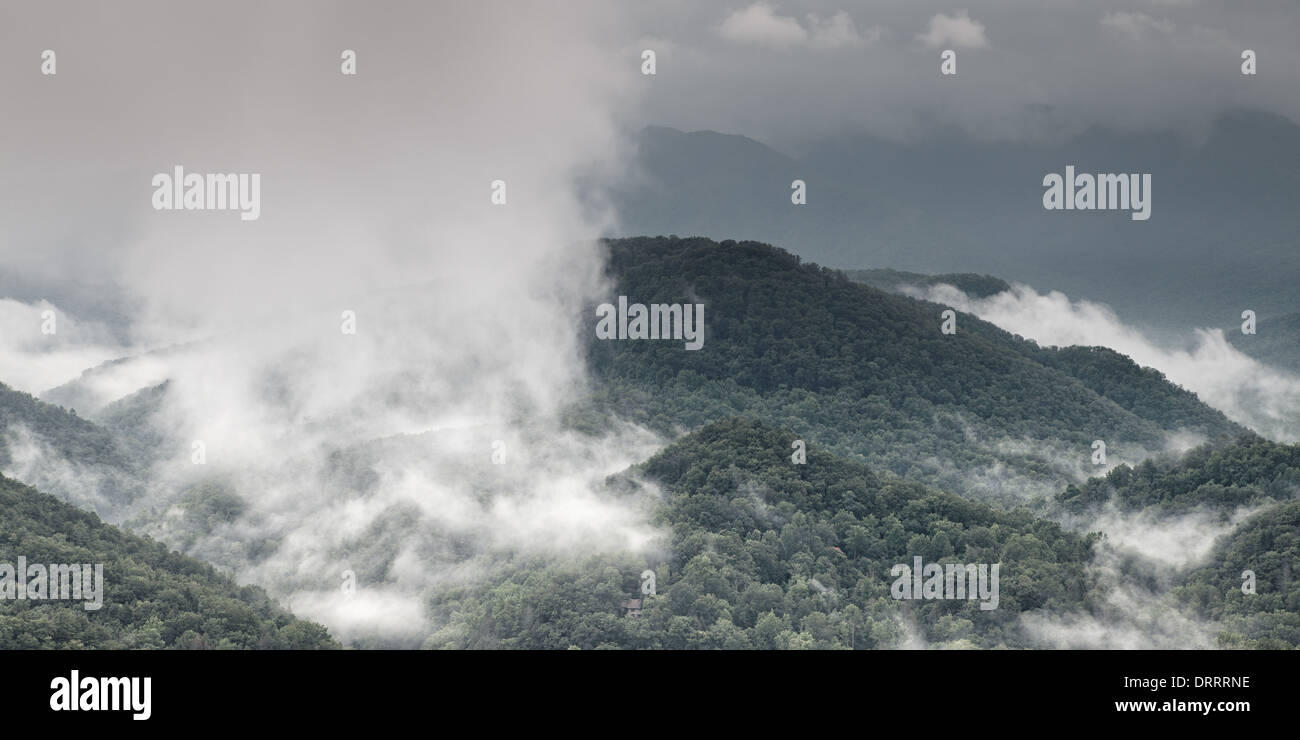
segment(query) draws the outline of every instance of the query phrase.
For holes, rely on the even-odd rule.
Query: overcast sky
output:
[[[283,291],[311,255],[313,291],[330,296],[384,265],[410,278],[444,275],[446,260],[465,259],[463,252],[439,254],[415,237],[434,222],[444,235],[481,232],[483,222],[464,217],[451,229],[448,213],[484,201],[487,181],[513,174],[517,204],[556,210],[578,173],[618,173],[626,159],[626,133],[650,124],[741,133],[791,152],[826,134],[865,133],[899,136],[951,123],[984,137],[1058,136],[1095,123],[1199,132],[1223,108],[1248,105],[1300,118],[1300,5],[1291,0],[1216,2],[1209,0],[1000,0],[951,4],[903,1],[639,2],[398,3],[282,2],[5,3],[0,9],[0,86],[6,106],[0,121],[0,258],[0,279],[131,282],[156,303],[195,302],[214,278],[226,278],[217,306],[232,295],[230,285],[259,281],[263,290]],[[254,224],[191,213],[183,221],[150,210],[148,178],[179,163],[198,170],[263,173],[263,218]],[[602,213],[576,214],[563,202],[556,237],[598,233]],[[386,257],[361,265],[338,254],[364,240]],[[358,76],[345,79],[338,70],[344,48],[358,51]],[[957,51],[957,76],[939,75],[940,52]],[[1257,51],[1259,75],[1241,75],[1241,50]],[[39,74],[43,49],[57,51],[58,75]],[[657,51],[657,76],[641,75],[641,50]],[[195,260],[207,264],[202,279],[192,279]]]
[[[1300,5],[1289,1],[1217,2],[1210,0],[1054,0],[941,3],[894,0],[867,2],[787,0],[776,2],[650,4],[639,20],[646,47],[660,49],[658,75],[647,86],[642,116],[686,129],[711,128],[790,146],[830,133],[861,132],[901,135],[919,125],[957,123],[973,133],[999,137],[1048,134],[1097,123],[1129,127],[1184,128],[1193,135],[1216,111],[1235,106],[1261,107],[1296,119],[1300,110],[1300,44]],[[939,54],[946,48],[957,52],[957,76],[939,75]],[[1258,53],[1258,75],[1241,75],[1241,52],[1246,48]]]

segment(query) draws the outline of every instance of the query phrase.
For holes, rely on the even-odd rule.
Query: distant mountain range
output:
[[[1300,312],[1279,316],[1258,316],[1254,334],[1244,334],[1241,330],[1241,322],[1232,324],[1225,328],[1225,336],[1235,348],[1265,363],[1296,373],[1300,373]]]
[[[903,143],[859,136],[817,142],[796,158],[743,136],[648,127],[640,133],[633,173],[614,191],[612,202],[621,219],[615,235],[653,234],[762,239],[825,265],[848,269],[883,268],[930,273],[974,272],[1110,304],[1127,320],[1160,327],[1223,326],[1249,307],[1261,316],[1300,312],[1300,208],[1300,125],[1272,114],[1238,110],[1219,119],[1204,142],[1189,142],[1172,133],[1129,133],[1095,129],[1053,145],[975,140],[957,131],[934,132]],[[1133,222],[1126,212],[1046,211],[1042,205],[1044,175],[1063,172],[1068,164],[1081,173],[1150,173],[1153,177],[1151,219]],[[791,181],[807,182],[807,205],[791,204]]]

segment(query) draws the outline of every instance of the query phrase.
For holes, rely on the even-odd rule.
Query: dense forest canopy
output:
[[[427,643],[432,647],[606,648],[859,649],[933,644],[951,647],[1026,647],[1032,644],[1017,626],[1020,613],[1037,610],[1055,613],[1084,607],[1091,588],[1086,569],[1093,541],[1022,511],[1008,512],[874,472],[810,445],[805,465],[791,463],[792,433],[751,420],[735,419],[712,424],[676,442],[628,475],[663,488],[659,521],[672,529],[672,544],[662,559],[629,557],[590,560],[578,566],[547,564],[518,569],[488,587],[461,589],[436,598],[433,610],[449,625]],[[1001,596],[997,610],[981,610],[973,600],[897,601],[890,596],[892,566],[912,563],[915,555],[937,563],[1002,563]],[[620,605],[637,596],[638,575],[646,568],[657,569],[656,594],[645,598],[640,618],[621,618]]]
[[[0,563],[15,567],[21,557],[31,564],[103,564],[102,608],[87,611],[82,600],[0,599],[0,649],[94,648],[115,649],[210,648],[220,649],[314,649],[339,647],[322,625],[298,619],[274,604],[259,587],[240,586],[205,563],[169,550],[165,545],[130,534],[103,522],[93,513],[85,512],[0,475]]]
[[[1016,504],[1036,495],[1050,496],[1088,472],[1092,441],[1102,438],[1115,459],[1136,461],[1165,446],[1172,431],[1226,441],[1244,430],[1156,372],[1104,348],[1044,348],[967,314],[958,315],[955,335],[940,332],[942,306],[882,291],[852,281],[839,272],[804,263],[786,251],[759,243],[658,237],[616,240],[609,243],[612,292],[636,301],[672,303],[703,302],[708,306],[705,348],[691,353],[670,342],[618,342],[590,340],[590,364],[597,379],[597,404],[669,434],[742,413],[819,440],[837,452],[894,473],[964,495]]]

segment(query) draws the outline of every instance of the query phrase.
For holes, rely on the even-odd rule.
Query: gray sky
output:
[[[1215,2],[1208,0],[1055,0],[942,3],[893,0],[870,2],[786,0],[765,2],[650,4],[639,20],[644,45],[660,50],[658,75],[646,87],[641,114],[646,120],[687,129],[711,129],[743,134],[780,146],[790,146],[831,133],[904,134],[918,125],[957,124],[978,135],[1012,138],[1072,130],[1096,123],[1125,127],[1203,129],[1207,119],[1226,107],[1256,107],[1300,118],[1300,79],[1290,71],[1300,68],[1300,6],[1291,1]],[[957,51],[958,73],[954,78],[938,74],[942,49]],[[1240,72],[1242,49],[1257,52],[1259,74],[1249,78]]]
[[[574,203],[573,179],[580,174],[612,177],[626,168],[626,134],[650,123],[744,134],[792,152],[822,136],[846,133],[905,135],[922,127],[955,124],[981,136],[1059,136],[1095,123],[1201,132],[1214,114],[1231,106],[1259,107],[1299,119],[1300,6],[1287,0],[1230,3],[1193,0],[982,2],[695,2],[664,0],[658,2],[258,3],[89,2],[9,3],[0,8],[0,87],[7,107],[0,121],[0,287],[52,285],[145,306],[135,322],[203,323],[195,316],[243,315],[272,296],[292,305],[381,285],[447,277],[453,266],[498,266],[546,252],[505,237],[503,215],[485,210],[487,182],[505,178],[514,196],[508,221],[534,241],[594,235],[609,215]],[[151,210],[149,178],[179,163],[193,171],[258,172],[263,176],[263,217],[245,224],[219,214],[169,214]],[[346,48],[359,52],[357,77],[339,74],[339,53]],[[939,53],[949,47],[958,54],[956,77],[939,75]],[[649,47],[658,53],[658,75],[640,74],[640,52]],[[58,53],[58,75],[40,75],[40,53],[48,48]],[[1259,75],[1240,75],[1240,52],[1257,51]]]

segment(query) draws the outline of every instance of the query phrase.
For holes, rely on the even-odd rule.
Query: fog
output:
[[[96,410],[133,392],[168,382],[158,404],[140,406],[159,438],[143,493],[125,512],[100,499],[96,482],[25,438],[9,471],[49,484],[61,494],[256,582],[342,638],[410,645],[424,632],[422,599],[434,584],[484,575],[494,558],[525,551],[561,556],[602,550],[640,551],[657,537],[642,502],[612,498],[603,478],[647,457],[663,442],[645,431],[609,421],[600,435],[576,433],[563,418],[586,387],[578,320],[586,304],[606,297],[602,253],[589,239],[610,223],[608,212],[578,196],[577,181],[591,185],[616,172],[623,155],[618,117],[639,65],[610,66],[624,36],[616,13],[596,2],[564,9],[503,3],[428,6],[414,2],[381,14],[350,5],[236,3],[217,10],[154,3],[20,11],[59,55],[57,77],[9,72],[19,113],[4,126],[31,146],[5,148],[4,266],[27,286],[27,298],[0,302],[0,379],[30,393],[46,392],[111,358],[128,357],[63,390]],[[178,165],[192,172],[260,172],[261,217],[245,222],[234,211],[153,211],[151,177]],[[62,303],[112,302],[125,312],[87,322]],[[20,207],[65,180],[61,208]],[[342,49],[357,51],[357,75],[340,74]],[[105,285],[97,297],[68,296],[70,285]],[[57,312],[57,333],[41,334],[42,310]],[[124,43],[138,26],[154,29],[149,44]],[[491,203],[494,180],[505,181],[505,204]],[[356,589],[345,595],[340,578],[354,571]]]
[[[1237,422],[1273,440],[1288,442],[1300,440],[1300,377],[1256,361],[1228,344],[1221,329],[1201,328],[1189,333],[1181,344],[1170,347],[1165,341],[1157,342],[1138,329],[1126,323],[1105,305],[1083,300],[1074,300],[1060,292],[1037,293],[1032,287],[1018,284],[1013,289],[982,299],[972,299],[950,285],[938,285],[912,294],[973,314],[1008,331],[1047,346],[1105,346],[1124,354],[1140,365],[1161,371],[1169,381],[1195,393],[1202,401]]]

